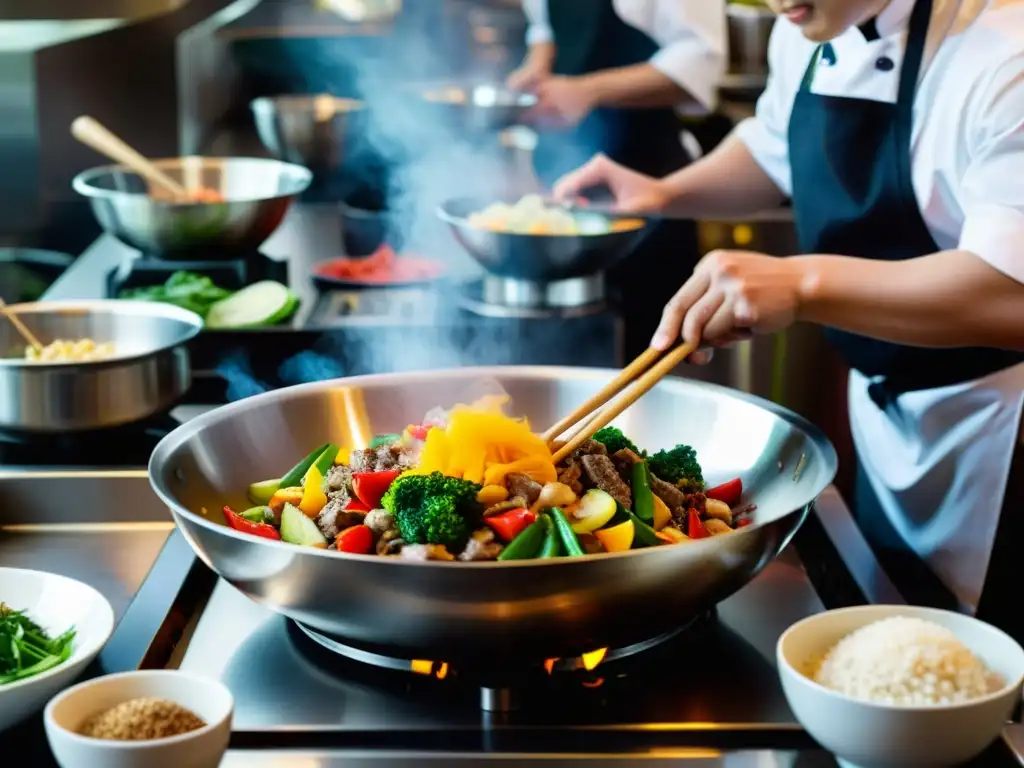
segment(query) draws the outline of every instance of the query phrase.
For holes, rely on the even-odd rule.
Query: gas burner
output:
[[[113,299],[123,290],[163,284],[173,273],[185,271],[209,277],[215,284],[227,290],[236,291],[253,283],[267,279],[288,284],[288,265],[286,261],[277,260],[256,251],[225,260],[211,253],[208,259],[199,255],[196,259],[182,260],[166,260],[155,254],[142,254],[125,260],[107,275],[107,295]]]
[[[479,683],[479,707],[484,712],[509,712],[520,707],[520,689],[487,679],[495,670],[482,672],[441,661],[415,660],[378,654],[350,646],[297,622],[293,623],[304,635],[320,646],[347,659],[375,667],[413,674],[442,681],[448,679],[471,680],[474,684]],[[584,676],[583,686],[595,687],[601,684],[601,672],[612,668],[614,663],[654,650],[676,639],[683,633],[697,628],[713,620],[715,613],[713,609],[678,628],[660,636],[625,647],[613,649],[599,649],[576,657],[548,659],[540,663],[515,666],[514,671],[504,670],[502,680],[515,680],[517,686],[523,686],[525,681],[534,681],[574,674]]]
[[[515,318],[575,317],[596,314],[606,310],[604,274],[596,274],[585,277],[547,283],[540,283],[517,279],[493,276],[485,276],[482,280],[465,284],[459,296],[460,306],[465,310],[488,317]]]
[[[160,440],[181,424],[168,414],[162,414],[140,422],[103,429],[74,432],[40,433],[0,430],[0,466],[39,467],[134,467],[147,464],[149,456]]]

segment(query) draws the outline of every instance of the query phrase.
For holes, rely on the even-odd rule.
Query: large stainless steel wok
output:
[[[193,548],[210,567],[253,599],[309,627],[366,650],[464,662],[501,658],[539,659],[637,642],[669,631],[743,586],[782,550],[803,521],[812,502],[834,477],[838,459],[826,436],[803,419],[765,401],[713,385],[680,379],[667,379],[634,405],[617,423],[642,446],[652,450],[685,442],[695,446],[710,483],[741,475],[756,507],[755,524],[731,534],[681,545],[574,559],[505,563],[415,562],[296,547],[235,532],[220,523],[223,504],[246,508],[245,490],[251,482],[278,476],[318,443],[366,440],[373,433],[394,432],[420,420],[431,407],[470,401],[481,393],[481,382],[495,382],[510,394],[514,410],[542,429],[581,403],[611,378],[611,371],[537,367],[473,369],[365,376],[282,389],[223,407],[183,425],[160,443],[150,460],[150,480]]]

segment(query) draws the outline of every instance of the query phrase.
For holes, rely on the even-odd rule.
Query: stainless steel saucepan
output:
[[[91,340],[98,343],[113,342],[114,356],[101,361],[67,363],[30,362],[25,359],[25,343],[12,324],[0,317],[0,431],[56,433],[89,430],[121,425],[143,419],[168,408],[186,392],[191,383],[191,372],[186,345],[204,326],[199,315],[171,305],[135,301],[103,300],[47,302],[15,305],[9,307],[44,346],[55,341]]]
[[[188,422],[163,440],[150,458],[150,481],[194,549],[210,567],[256,601],[319,632],[370,651],[468,663],[490,660],[533,660],[631,644],[668,632],[742,587],[783,549],[804,519],[813,501],[836,475],[837,455],[825,436],[802,418],[766,401],[709,384],[667,378],[628,410],[616,423],[640,445],[652,451],[684,442],[694,446],[710,483],[741,476],[756,508],[755,524],[726,535],[679,545],[577,558],[510,562],[412,562],[392,557],[354,556],[271,541],[232,531],[219,522],[222,505],[250,506],[244,496],[250,483],[279,475],[315,445],[328,441],[348,445],[419,422],[430,407],[472,401],[482,382],[499,385],[512,397],[512,409],[541,430],[597,392],[616,372],[601,370],[512,367],[364,376],[282,389],[228,405]]]

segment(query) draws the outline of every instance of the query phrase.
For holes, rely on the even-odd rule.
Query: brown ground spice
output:
[[[203,727],[207,724],[189,710],[169,701],[153,698],[140,698],[127,701],[87,719],[79,730],[80,735],[102,739],[127,741],[160,739],[187,733]]]

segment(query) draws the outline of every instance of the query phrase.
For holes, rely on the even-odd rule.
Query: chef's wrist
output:
[[[615,77],[614,72],[599,71],[593,73],[577,76],[576,79],[582,93],[586,96],[589,106],[593,109],[614,105],[617,95]]]
[[[791,270],[797,302],[796,315],[798,321],[815,322],[822,307],[828,301],[828,258],[820,255],[805,255],[787,258],[783,261]]]

